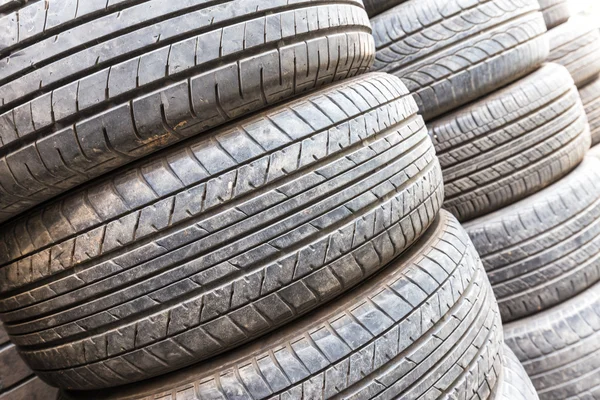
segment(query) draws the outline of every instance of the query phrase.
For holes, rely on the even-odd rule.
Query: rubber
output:
[[[539,400],[537,393],[531,381],[522,365],[509,347],[505,345],[503,351],[503,369],[496,391],[490,400]]]
[[[536,0],[492,0],[464,2],[457,0],[422,0],[403,3],[386,12],[371,19],[377,52],[373,70],[386,72],[399,76],[415,96],[421,112],[426,121],[456,108],[506,85],[536,69],[547,58],[549,51],[548,41],[545,36],[546,28]]]
[[[569,71],[578,87],[582,87],[597,78],[600,73],[600,32],[595,21],[591,18],[581,17],[573,17],[568,22],[548,31],[548,39],[550,43],[550,54],[547,61],[558,63],[566,67]]]
[[[487,397],[490,388],[496,385],[496,373],[501,367],[502,329],[491,289],[468,237],[454,218],[443,211],[427,234],[405,255],[358,288],[317,311],[261,340],[218,358],[160,378],[121,389],[69,395],[65,398],[124,399],[157,399],[170,395],[173,400],[193,398],[209,399],[287,399],[366,398],[370,399],[397,398],[407,399],[430,398],[478,399]]]
[[[598,79],[584,86],[580,90],[580,95],[585,108],[586,114],[588,118],[592,140],[592,145],[600,144],[600,79]]]
[[[555,27],[568,21],[571,15],[570,13],[570,9],[568,0],[539,0],[540,5],[544,18],[547,28],[551,29]]]
[[[597,184],[600,178],[600,160],[587,156],[583,163],[573,172],[558,182],[533,196],[497,212],[473,221],[465,225],[481,257],[497,297],[503,321],[508,322],[531,315],[554,306],[580,293],[600,280],[600,188]]]
[[[595,145],[597,146],[592,147],[588,153],[587,155],[593,157],[600,158],[600,147],[599,145]]]
[[[56,398],[57,390],[48,386],[36,377],[19,356],[15,346],[10,343],[8,337],[2,325],[0,325],[0,400],[47,400]]]
[[[0,71],[0,222],[82,183],[157,150],[289,97],[366,71],[372,63],[375,51],[368,18],[360,0],[331,1],[327,0],[272,1],[250,0],[87,0],[82,5],[70,0],[32,1],[0,18],[0,63],[4,66]]]
[[[428,123],[429,133],[432,138],[443,169],[445,186],[445,208],[453,213],[461,221],[467,221],[494,211],[515,202],[540,190],[564,176],[581,162],[590,146],[590,134],[584,109],[573,81],[565,68],[556,64],[547,64],[535,72],[507,87],[435,121]]]
[[[79,389],[101,388],[147,378],[196,362],[252,339],[320,305],[381,268],[413,243],[432,222],[443,201],[442,175],[434,149],[413,99],[398,78],[383,74],[371,74],[328,88],[167,151],[157,157],[37,212],[42,221],[61,209],[67,213],[39,233],[14,238],[22,244],[30,238],[49,237],[62,227],[88,221],[74,238],[72,230],[65,239],[3,267],[1,309],[8,331],[33,370],[58,386]],[[148,356],[149,352],[177,352],[168,365]],[[188,342],[193,351],[172,350],[176,342]],[[33,219],[24,219],[21,226],[44,228]],[[54,264],[55,256],[63,253],[64,265]],[[128,372],[128,363],[145,367]],[[27,232],[14,225],[6,232]],[[100,218],[108,206],[113,214]]]
[[[506,342],[522,363],[537,390],[541,400],[587,399],[598,399],[600,394],[600,284],[596,285],[566,302],[532,317],[506,325],[504,329]]]
[[[409,0],[363,0],[365,8],[369,17],[371,18],[395,6]]]

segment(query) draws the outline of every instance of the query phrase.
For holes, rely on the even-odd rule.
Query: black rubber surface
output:
[[[509,347],[505,345],[503,351],[503,369],[499,379],[499,383],[491,400],[539,400],[536,390],[522,365]]]
[[[533,314],[558,304],[576,295],[600,280],[600,184],[600,160],[587,156],[583,163],[573,172],[555,184],[531,197],[490,215],[473,221],[465,225],[479,252],[499,302],[503,321],[507,322]]]
[[[597,78],[600,71],[600,32],[597,23],[594,19],[583,17],[574,17],[567,22],[548,31],[548,36],[550,44],[550,54],[547,61],[558,63],[566,67],[569,71],[578,87],[582,87]]]
[[[366,71],[372,63],[375,51],[368,18],[360,0],[331,1],[327,0],[272,1],[252,0],[49,0],[29,2],[0,17],[0,121],[0,221],[101,174],[175,142],[307,90]]]
[[[506,342],[521,361],[525,369],[531,378],[541,400],[592,399],[600,399],[600,283],[568,301],[537,315],[506,325],[504,329]]]
[[[466,2],[458,0],[412,0],[399,5],[371,19],[377,52],[373,69],[394,74],[401,78],[415,96],[425,120],[438,116],[495,90],[534,70],[547,58],[549,50],[545,24],[537,0],[490,0]]]
[[[538,70],[507,87],[427,125],[443,169],[445,188],[445,208],[464,221],[489,213],[534,193],[558,180],[579,164],[590,146],[590,135],[584,109],[577,90],[567,70],[558,64],[548,64]]]
[[[598,79],[584,86],[580,90],[580,95],[584,105],[587,117],[589,122],[592,141],[592,145],[600,144],[600,79]]]
[[[368,14],[371,18],[378,14],[379,14],[399,4],[411,0],[363,0],[364,5],[366,10]]]
[[[219,353],[258,336],[314,308],[374,273],[414,242],[433,220],[444,198],[441,171],[430,138],[415,103],[398,78],[384,74],[369,74],[315,93],[165,151],[157,157],[57,202],[6,228],[5,234],[21,246],[21,257],[2,267],[0,308],[8,330],[33,369],[52,382],[70,389],[112,386],[158,375]]]
[[[386,399],[390,398],[411,399],[424,398],[487,399],[501,369],[502,330],[496,305],[484,271],[465,232],[451,215],[443,211],[430,230],[409,252],[358,288],[315,312],[265,338],[215,359],[157,379],[113,391],[66,396],[77,399],[137,399],[160,399],[170,395],[172,399],[322,399],[331,398]]]
[[[569,0],[539,0],[540,5],[544,18],[547,28],[550,29],[568,21],[570,15]]]

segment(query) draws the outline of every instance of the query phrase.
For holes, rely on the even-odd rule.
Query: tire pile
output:
[[[565,22],[564,2],[533,0],[294,0],[85,0],[0,0],[0,301],[0,316],[19,355],[41,380],[60,389],[59,399],[183,400],[202,399],[417,399],[538,400],[528,372],[543,399],[568,391],[573,396],[593,395],[595,331],[600,328],[594,294],[596,222],[600,197],[600,159],[585,156],[591,142],[586,113],[594,114],[595,45],[594,30],[567,22],[547,32],[546,25]],[[578,340],[544,326],[546,322],[572,329]],[[34,389],[40,400],[54,398],[53,389]],[[577,88],[588,93],[585,110]],[[566,28],[571,39],[552,31]],[[558,201],[569,205],[557,213]]]

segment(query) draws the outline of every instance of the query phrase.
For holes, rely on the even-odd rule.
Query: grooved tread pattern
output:
[[[429,120],[493,91],[534,70],[547,58],[549,49],[545,25],[536,0],[481,0],[477,1],[445,0],[422,0],[403,3],[371,20],[377,53],[373,69],[394,74],[401,78],[415,97],[425,120]]]
[[[571,74],[577,86],[581,87],[593,80],[600,74],[600,32],[595,21],[585,17],[574,17],[567,22],[548,31],[548,37],[550,44],[550,54],[548,58],[548,62],[554,62],[565,66]]]
[[[522,363],[537,390],[540,400],[591,400],[600,398],[600,284],[596,284],[581,294],[557,306],[531,317],[505,325],[505,341]]]
[[[536,390],[521,363],[517,358],[509,347],[504,345],[503,368],[503,375],[500,381],[500,385],[498,393],[493,400],[539,400]]]
[[[72,214],[55,214],[64,220],[46,226],[77,226],[77,221],[93,222],[78,236],[1,268],[5,276],[0,308],[10,334],[31,367],[48,381],[72,389],[102,388],[147,378],[193,363],[248,341],[316,307],[373,274],[412,244],[430,226],[443,200],[442,175],[434,150],[414,100],[399,79],[390,75],[373,73],[333,86],[267,112],[166,151],[159,156],[64,200]],[[47,251],[66,256],[63,264],[52,264],[52,257],[36,256]],[[120,198],[123,202],[102,222],[102,207],[114,207]],[[28,240],[38,235],[19,237],[14,240]],[[86,197],[92,191],[101,198]]]
[[[0,18],[0,62],[4,66],[0,71],[0,222],[93,178],[171,144],[302,92],[365,72],[372,63],[375,51],[367,14],[359,0],[276,0],[267,2],[259,0],[82,0],[51,0],[32,3]]]
[[[569,4],[568,0],[539,0],[540,5],[544,18],[547,28],[551,29],[563,23],[567,22],[570,17],[570,11]]]
[[[153,399],[321,399],[334,398],[362,399],[421,398],[486,399],[496,385],[502,362],[502,330],[499,316],[487,278],[469,239],[456,220],[443,211],[427,234],[403,257],[395,261],[379,274],[356,289],[308,316],[255,343],[208,362],[147,382],[120,389],[98,393],[98,399]],[[78,398],[77,394],[65,394],[65,398]]]
[[[600,78],[586,85],[580,89],[580,95],[585,108],[585,111],[589,122],[592,141],[592,145],[600,144]]]
[[[587,157],[579,167],[560,181],[533,196],[504,209],[466,224],[466,228],[480,254],[498,300],[504,322],[524,317],[556,305],[580,293],[600,280],[600,185],[600,160],[592,157]]]
[[[561,178],[580,163],[590,146],[590,135],[584,109],[577,90],[567,70],[558,64],[547,64],[540,69],[500,91],[429,123],[428,127],[443,169],[445,188],[445,208],[453,213],[459,220],[464,221],[492,212],[538,191]]]

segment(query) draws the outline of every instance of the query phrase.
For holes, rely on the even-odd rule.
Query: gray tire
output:
[[[111,391],[66,395],[74,399],[159,399],[167,393],[174,399],[264,399],[393,398],[410,399],[425,398],[486,399],[497,384],[496,371],[501,370],[502,329],[496,305],[484,271],[465,232],[450,214],[443,211],[427,234],[405,254],[361,286],[326,306],[265,338],[215,359],[154,380]]]
[[[586,116],[577,90],[567,70],[558,64],[547,64],[538,70],[507,87],[435,121],[427,124],[443,169],[445,188],[445,207],[463,222],[489,213],[519,200],[540,190],[564,176],[581,162],[590,146],[590,136]]]
[[[592,145],[600,144],[600,79],[598,79],[584,86],[580,90],[580,95],[584,105],[587,117],[589,122],[592,141]]]
[[[80,5],[78,1],[48,0],[4,3],[11,10],[0,17],[0,210],[1,221],[103,173],[178,141],[304,91],[366,71],[373,61],[374,49],[368,17],[360,0],[350,0],[341,4],[327,0],[298,0],[289,5],[287,0],[233,0],[210,2],[203,0],[86,0]]]
[[[503,369],[500,376],[499,383],[492,400],[539,400],[536,390],[521,363],[517,358],[509,347],[505,345],[503,351]]]
[[[600,184],[600,160],[587,156],[583,163],[569,175],[546,189],[511,206],[470,222],[465,226],[481,256],[496,295],[504,322],[515,320],[554,306],[576,295],[600,280]]]
[[[71,389],[101,388],[148,378],[205,359],[261,335],[339,295],[384,266],[413,243],[433,221],[443,201],[442,174],[431,142],[413,99],[399,79],[390,75],[373,73],[338,84],[164,151],[158,156],[138,164],[5,226],[9,247],[19,242],[21,254],[2,267],[0,310],[9,333],[32,368],[47,381]]]
[[[548,58],[548,62],[554,62],[565,66],[569,71],[578,87],[582,87],[597,78],[600,71],[600,32],[596,22],[590,18],[580,17],[573,17],[568,22],[547,31],[550,44],[550,54]]]
[[[591,399],[600,398],[600,283],[568,301],[534,316],[506,325],[504,329],[506,342],[522,363],[537,390],[540,400]]]
[[[473,3],[467,7],[460,0],[412,0],[401,4],[371,19],[377,52],[373,69],[394,74],[401,78],[415,97],[425,119],[429,120],[497,89],[536,69],[547,58],[549,50],[545,24],[537,0],[495,0]]]
[[[569,20],[570,15],[570,11],[569,4],[568,0],[539,0],[539,1],[546,25],[549,30]]]

